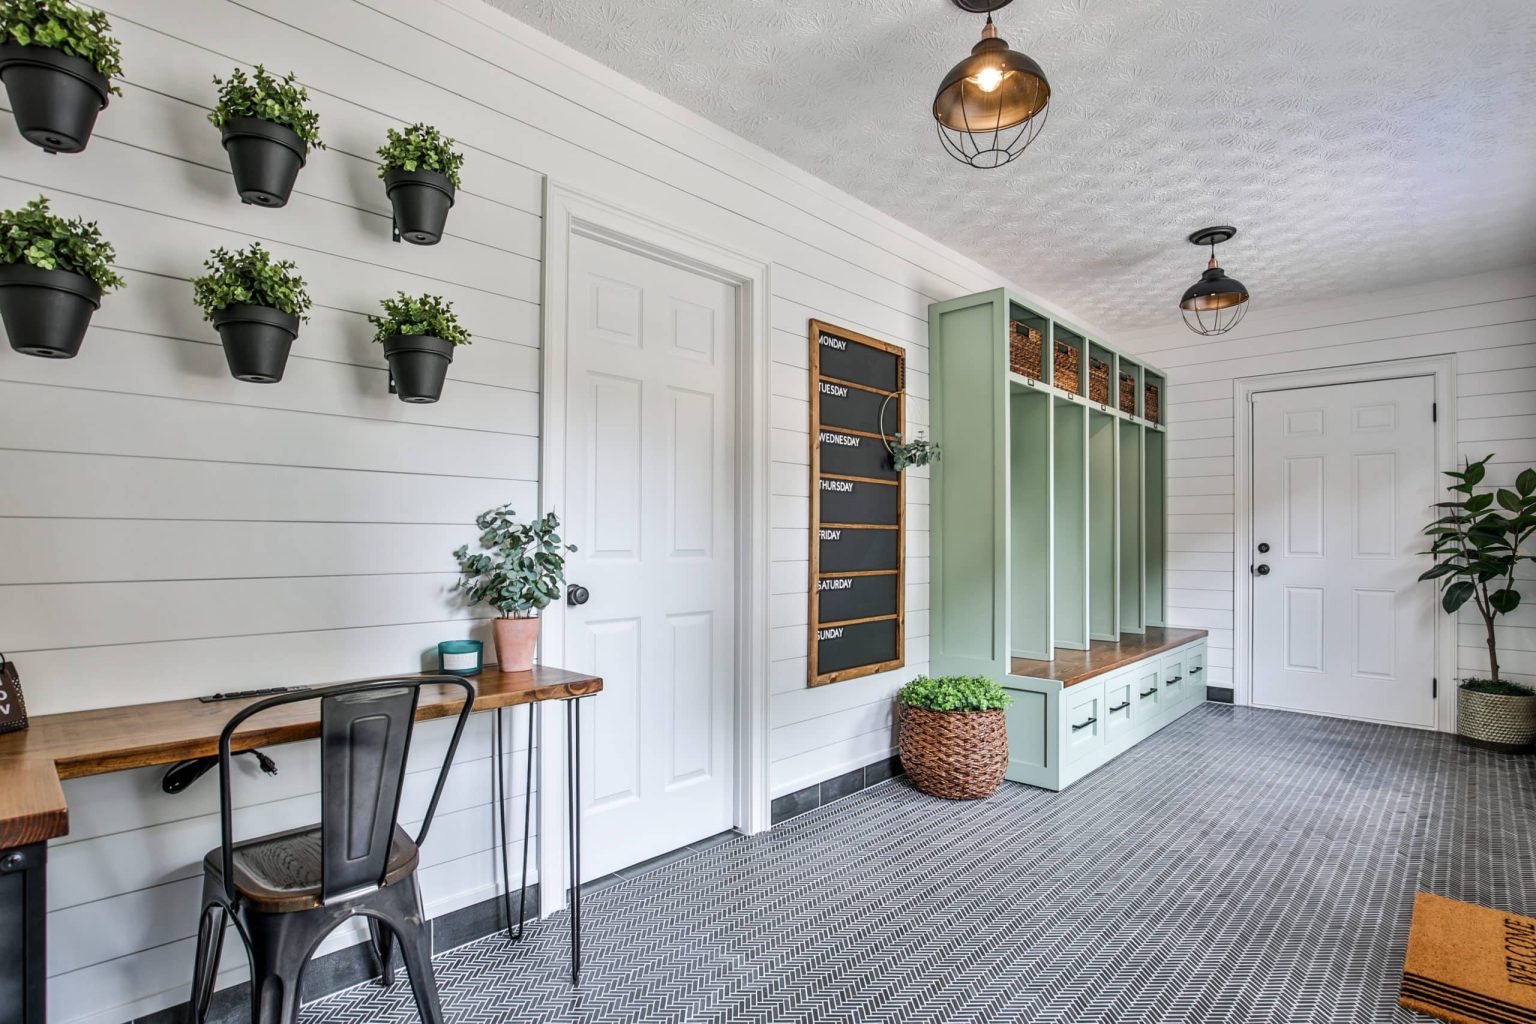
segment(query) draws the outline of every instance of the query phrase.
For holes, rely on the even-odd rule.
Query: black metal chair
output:
[[[219,754],[222,843],[204,858],[204,894],[188,1017],[192,1024],[204,1022],[216,978],[227,917],[232,919],[246,946],[252,972],[252,1024],[295,1024],[299,1015],[302,971],[318,945],[337,925],[354,916],[365,915],[384,986],[392,984],[391,952],[398,943],[422,1020],[429,1024],[443,1024],[432,966],[430,933],[424,921],[416,875],[420,845],[426,837],[474,700],[474,687],[461,677],[446,675],[368,680],[266,698],[236,713],[221,732]],[[235,843],[231,789],[232,739],[250,718],[273,708],[309,700],[320,700],[321,823]],[[421,687],[434,685],[461,686],[467,694],[424,818],[413,840],[396,821]]]

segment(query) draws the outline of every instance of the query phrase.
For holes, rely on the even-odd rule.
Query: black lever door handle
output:
[[[588,589],[578,584],[570,584],[567,588],[567,601],[570,606],[577,606],[584,605],[590,599],[590,593]]]
[[[1096,723],[1097,719],[1098,718],[1094,717],[1080,724],[1073,724],[1071,727],[1073,731],[1079,731],[1088,727]]]

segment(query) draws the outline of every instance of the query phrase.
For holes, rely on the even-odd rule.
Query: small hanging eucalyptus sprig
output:
[[[466,544],[453,552],[462,574],[454,589],[464,592],[471,604],[486,604],[498,610],[504,617],[530,618],[560,597],[564,578],[564,554],[576,551],[575,545],[566,544],[559,535],[559,519],[553,512],[525,524],[518,522],[511,505],[504,505],[479,515],[475,523],[482,531],[480,539],[481,552],[472,554]]]
[[[892,399],[904,392],[894,392],[886,397],[881,406],[879,421],[881,425],[882,438],[892,458],[894,469],[899,473],[910,467],[922,467],[941,460],[941,450],[938,444],[920,435],[911,441],[903,442],[900,432],[889,435],[884,432],[885,411]]]

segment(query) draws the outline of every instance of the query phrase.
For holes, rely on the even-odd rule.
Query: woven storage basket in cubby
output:
[[[1074,394],[1080,394],[1080,351],[1067,343],[1057,342],[1055,346],[1053,365],[1053,384],[1057,387]]]
[[[1089,400],[1108,406],[1110,400],[1109,393],[1109,366],[1107,362],[1090,356],[1089,385]]]
[[[1012,320],[1009,327],[1009,363],[1011,371],[1038,381],[1042,378],[1042,336],[1041,331]]]
[[[1001,709],[963,712],[940,712],[900,704],[899,750],[903,768],[915,786],[924,793],[952,800],[974,800],[990,796],[999,788],[1008,766],[1008,748],[1005,716]]]
[[[1159,390],[1157,385],[1147,384],[1144,389],[1144,396],[1145,418],[1154,423],[1160,423]]]
[[[1136,410],[1136,382],[1133,374],[1121,373],[1119,377],[1119,410],[1125,413],[1134,415]]]

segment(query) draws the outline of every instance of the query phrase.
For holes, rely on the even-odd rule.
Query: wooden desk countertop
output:
[[[263,698],[205,703],[188,699],[33,717],[29,729],[0,736],[0,850],[39,842],[68,833],[68,811],[60,781],[218,754],[218,734],[236,711]],[[489,669],[467,680],[476,687],[475,711],[590,695],[603,690],[601,678],[537,665],[531,672],[503,673]],[[314,738],[319,735],[319,704],[312,702],[278,707],[258,716],[235,736],[233,749],[242,750]],[[422,688],[416,720],[440,719],[459,712],[463,693],[458,686],[440,685]]]
[[[1055,661],[1012,659],[1011,674],[1059,681],[1065,686],[1070,686],[1155,654],[1173,649],[1207,637],[1208,631],[1200,629],[1174,629],[1148,626],[1144,634],[1122,634],[1120,642],[1092,641],[1088,652],[1057,648]]]

